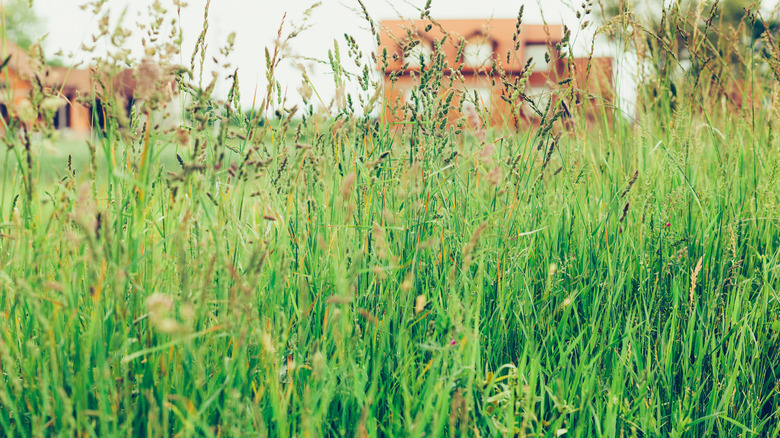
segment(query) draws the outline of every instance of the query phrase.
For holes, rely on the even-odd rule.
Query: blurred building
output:
[[[0,44],[0,63],[5,63],[0,72],[0,115],[7,122],[11,113],[25,106],[30,107],[30,99],[34,90],[43,90],[46,95],[59,98],[60,105],[52,120],[53,127],[62,131],[66,137],[76,138],[89,136],[93,128],[105,126],[105,120],[108,114],[126,119],[131,115],[132,108],[144,97],[138,94],[144,87],[140,85],[135,69],[129,68],[122,69],[113,74],[102,73],[98,74],[91,68],[59,67],[44,65],[14,43],[6,40]],[[159,73],[158,78],[164,84],[159,87],[168,91],[165,97],[170,98],[176,93],[172,79],[166,79],[162,68],[155,66],[151,70]],[[138,64],[149,69],[150,62],[146,60]],[[0,122],[0,132],[3,132],[7,123]],[[107,105],[114,106],[108,111]],[[149,80],[143,83],[148,87]]]
[[[48,70],[46,78],[46,85],[50,87],[54,93],[58,93],[62,97],[63,101],[53,120],[54,127],[72,136],[79,137],[90,135],[92,124],[92,116],[89,106],[79,102],[79,98],[92,96],[91,73],[88,69],[73,69],[65,67],[55,67]]]
[[[86,70],[47,66],[42,64],[13,42],[6,40],[0,43],[0,58],[5,65],[0,72],[0,114],[7,121],[11,112],[29,103],[34,87],[48,90],[50,94],[60,96],[62,104],[54,117],[53,123],[55,127],[76,135],[87,135],[91,128],[90,110],[77,100],[79,96],[91,96],[90,72]],[[6,123],[1,123],[0,130],[4,129]]]
[[[421,81],[431,88],[430,75],[424,75],[437,58],[443,59],[446,64],[443,78],[437,86],[444,96],[453,88],[465,101],[455,100],[452,106],[470,114],[487,115],[492,125],[518,125],[534,123],[550,102],[555,105],[565,88],[574,89],[572,102],[563,101],[570,113],[570,106],[583,105],[594,98],[602,103],[614,99],[612,83],[612,60],[608,58],[566,58],[559,53],[558,46],[564,37],[563,25],[535,25],[521,24],[518,30],[516,19],[470,20],[439,20],[433,23],[426,20],[391,20],[382,22],[378,67],[384,75],[384,120],[389,123],[403,119],[404,107],[413,103],[413,90],[419,89]],[[587,117],[597,117],[593,108],[587,111]],[[449,116],[452,120],[461,115],[451,110]],[[522,94],[514,92],[516,87],[522,90]]]

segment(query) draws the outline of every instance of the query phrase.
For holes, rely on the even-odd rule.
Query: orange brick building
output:
[[[97,81],[92,69],[80,69],[65,67],[55,67],[42,65],[25,51],[10,41],[5,41],[0,46],[0,62],[7,60],[7,64],[0,72],[0,116],[7,122],[12,110],[18,109],[30,100],[33,84],[37,82],[46,89],[47,95],[56,96],[61,99],[61,104],[52,121],[53,127],[72,137],[86,137],[91,133],[94,125],[102,126],[104,122],[102,102],[97,96],[102,89],[99,81],[111,88],[110,92],[116,99],[116,103],[123,105],[122,111],[129,115],[135,102],[137,85],[134,69],[129,68],[121,71],[113,77]],[[5,130],[6,123],[0,122],[0,134]]]
[[[49,70],[46,83],[55,93],[59,93],[64,99],[64,103],[58,111],[53,121],[54,128],[65,130],[76,136],[86,136],[91,132],[92,122],[92,116],[90,108],[79,102],[79,98],[87,98],[92,95],[92,87],[91,72],[86,69],[72,69],[65,67],[56,67]]]
[[[91,84],[89,71],[59,67],[42,66],[40,62],[30,56],[27,52],[11,42],[6,40],[0,44],[0,58],[8,63],[0,72],[0,114],[5,121],[9,117],[10,111],[29,101],[33,88],[33,81],[39,81],[45,87],[50,89],[54,95],[62,97],[62,105],[55,115],[54,120],[54,126],[59,129],[66,130],[78,136],[88,135],[91,129],[91,118],[89,109],[77,101],[78,96],[91,96]],[[0,131],[4,130],[5,123],[0,123]]]
[[[498,72],[503,71],[505,79],[511,82],[523,73],[528,61],[532,60],[524,93],[535,105],[537,109],[543,110],[550,99],[556,99],[551,90],[561,88],[558,83],[573,75],[575,80],[569,82],[579,90],[589,91],[574,93],[579,103],[596,90],[603,99],[611,100],[614,95],[612,88],[612,63],[610,58],[592,58],[588,71],[588,59],[575,59],[571,66],[558,53],[556,46],[563,38],[564,30],[562,25],[521,25],[519,34],[514,19],[500,19],[440,20],[434,23],[422,20],[397,20],[383,21],[380,42],[380,53],[387,49],[388,58],[378,60],[379,68],[384,74],[385,122],[392,122],[401,118],[402,106],[410,100],[411,90],[418,86],[421,68],[420,58],[427,66],[436,55],[436,43],[448,35],[446,42],[439,47],[448,66],[460,70],[462,78],[450,85],[469,96],[464,103],[464,111],[484,110],[493,125],[531,123],[538,118],[528,102],[522,98],[512,101],[511,92],[502,83]],[[518,105],[522,106],[519,121],[514,116]],[[458,53],[462,39],[466,41],[459,59]]]
[[[0,60],[6,65],[0,72],[0,106],[2,104],[4,115],[8,106],[17,105],[27,98],[31,89],[30,80],[36,73],[33,61],[25,51],[9,41],[5,41],[0,44]]]

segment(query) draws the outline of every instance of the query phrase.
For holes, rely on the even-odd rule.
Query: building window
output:
[[[480,113],[484,111],[490,112],[492,108],[493,89],[489,86],[468,86],[464,89],[463,100],[463,113],[469,113],[473,111]]]
[[[546,108],[551,98],[551,90],[546,87],[532,87],[530,86],[525,89],[525,95],[531,100],[538,110],[543,112]]]
[[[413,89],[414,88],[410,87],[409,88],[405,88],[401,94],[402,95],[402,99],[401,104],[406,105],[413,106],[414,104],[413,97]]]
[[[430,46],[423,42],[418,44],[408,51],[406,55],[405,62],[412,68],[419,68],[423,65],[429,64],[431,60],[433,55],[433,51]],[[422,65],[420,64],[422,59]]]
[[[475,69],[486,67],[492,65],[493,51],[493,45],[486,41],[478,41],[471,41],[467,42],[463,50],[463,60],[466,65]]]
[[[54,116],[52,123],[55,129],[65,129],[70,127],[70,116],[69,118],[70,106],[67,104],[63,104],[65,105],[60,106]]]
[[[546,72],[550,70],[550,66],[547,60],[549,56],[549,47],[545,44],[527,44],[524,48],[524,62],[528,62],[530,58],[533,65],[534,63],[533,72]]]

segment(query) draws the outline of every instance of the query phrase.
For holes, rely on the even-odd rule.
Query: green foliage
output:
[[[3,0],[3,29],[4,37],[14,42],[24,49],[29,49],[35,41],[43,35],[44,31],[44,20],[35,13],[33,6],[33,0]]]
[[[153,96],[126,120],[112,113],[119,105],[105,92],[106,125],[72,156],[45,154],[48,139],[45,124],[29,134],[15,113],[10,114],[0,215],[0,429],[10,436],[154,436],[776,436],[778,432],[780,353],[780,146],[776,137],[777,93],[765,104],[741,108],[703,103],[691,84],[680,83],[675,97],[663,92],[642,101],[634,124],[599,102],[587,118],[571,81],[563,81],[535,124],[517,129],[509,113],[505,125],[488,126],[482,113],[442,123],[463,97],[448,94],[458,84],[440,55],[419,73],[411,104],[398,108],[373,100],[376,79],[358,95],[335,99],[331,112],[319,113],[309,104],[290,109],[273,83],[257,110],[242,114],[234,101],[212,102],[213,82],[202,81],[195,51],[190,69],[174,67],[157,49],[158,58],[142,63]],[[173,73],[186,114],[176,127],[158,127],[154,118],[168,88],[165,73]],[[396,124],[354,110],[353,104],[403,114]],[[522,106],[523,83],[502,77],[500,85]],[[285,55],[279,47],[267,51],[269,79]],[[331,58],[337,81],[348,80],[336,47]],[[776,85],[769,70],[755,84],[769,94]],[[348,42],[350,62],[373,63]],[[229,63],[229,43],[218,62]]]

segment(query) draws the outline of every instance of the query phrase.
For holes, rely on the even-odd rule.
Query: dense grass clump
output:
[[[429,71],[400,123],[381,123],[390,109],[376,98],[377,80],[361,76],[360,91],[325,113],[315,111],[316,93],[304,92],[305,106],[289,108],[278,93],[273,71],[283,59],[284,38],[266,52],[270,87],[249,115],[239,112],[238,77],[226,102],[211,99],[214,83],[203,73],[205,26],[189,67],[169,64],[177,43],[157,43],[148,94],[125,121],[107,86],[97,94],[104,123],[89,142],[70,145],[72,156],[52,157],[44,151],[53,133],[46,125],[45,88],[32,102],[43,122],[31,127],[12,113],[6,123],[3,190],[0,207],[0,429],[8,436],[344,436],[776,436],[778,432],[780,353],[780,148],[776,133],[779,107],[772,33],[757,36],[766,47],[729,45],[742,56],[681,71],[658,67],[680,43],[672,33],[695,20],[677,9],[650,39],[629,10],[606,24],[608,32],[640,56],[648,71],[639,92],[638,115],[629,118],[569,80],[555,86],[546,114],[531,126],[488,126],[478,113],[441,124],[442,116],[457,110],[461,95],[447,98],[449,76]],[[174,78],[186,114],[172,126],[156,126],[164,108],[167,77]],[[730,39],[713,25],[683,43],[694,56]],[[337,82],[352,80],[335,47],[329,57]],[[729,97],[728,85],[750,82],[754,94],[739,103]],[[348,57],[373,71],[375,63],[347,38]],[[97,64],[105,72],[121,63],[112,57]],[[148,31],[167,35],[162,19]],[[229,60],[232,38],[220,55]]]

